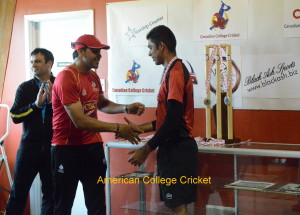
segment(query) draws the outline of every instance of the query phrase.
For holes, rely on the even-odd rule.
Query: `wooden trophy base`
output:
[[[233,139],[225,139],[225,144],[237,144],[241,142],[241,139],[239,138],[235,138]]]
[[[233,139],[228,139],[228,118],[227,109],[227,105],[223,102],[226,95],[226,93],[221,93],[221,99],[222,103],[221,107],[221,111],[222,129],[222,137],[221,139],[225,140],[225,144],[229,144],[240,143],[241,141],[241,139],[239,138],[233,137]],[[212,109],[213,109],[213,112],[215,125],[217,124],[216,119],[216,105],[214,105]],[[217,135],[215,134],[213,135],[211,135],[215,138],[217,138]]]
[[[241,142],[241,139],[239,138],[228,139],[226,134],[225,137],[223,135],[221,139],[225,141],[225,144],[237,144]],[[212,137],[216,139],[217,139],[217,135],[215,134],[213,134]]]

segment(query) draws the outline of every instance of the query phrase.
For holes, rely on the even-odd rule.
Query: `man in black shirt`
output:
[[[42,191],[43,195],[42,202],[41,215],[53,215],[53,185],[51,171],[51,160],[50,151],[52,135],[52,117],[53,113],[51,101],[52,97],[52,85],[54,81],[54,77],[51,71],[54,61],[53,54],[48,50],[41,48],[37,48],[31,52],[31,66],[34,73],[34,78],[21,84],[17,90],[14,103],[10,114],[14,123],[23,123],[23,132],[19,149],[18,149],[14,171],[14,182],[6,208],[6,215],[22,215],[26,204],[28,195],[32,182],[39,172],[42,183]]]

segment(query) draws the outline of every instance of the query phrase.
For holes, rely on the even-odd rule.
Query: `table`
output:
[[[296,144],[274,143],[245,142],[243,142],[239,145],[230,147],[214,147],[208,146],[202,147],[198,147],[198,152],[201,153],[226,154],[234,156],[234,180],[237,180],[237,160],[236,156],[239,155],[253,156],[274,157],[296,158],[300,158],[300,145]],[[110,178],[110,148],[136,149],[144,145],[143,144],[135,145],[130,144],[132,143],[126,142],[113,141],[105,143],[105,151],[107,162],[107,170],[106,177]],[[108,183],[106,183],[106,197],[107,215],[111,215],[111,198],[110,200],[111,185]],[[235,198],[235,209],[237,215],[237,204],[238,206],[237,198]],[[235,197],[237,194],[235,189],[235,191]]]

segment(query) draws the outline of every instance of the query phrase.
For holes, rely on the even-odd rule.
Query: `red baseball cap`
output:
[[[71,43],[71,47],[76,50],[87,47],[88,48],[102,49],[106,49],[106,50],[110,48],[110,46],[103,44],[93,35],[83,34],[85,35],[80,36],[76,41]]]

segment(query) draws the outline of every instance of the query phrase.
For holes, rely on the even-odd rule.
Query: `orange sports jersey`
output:
[[[194,108],[193,91],[193,87],[192,78],[189,79],[186,85],[185,83],[184,74],[181,61],[177,61],[174,66],[171,70],[169,74],[168,83],[168,93],[167,90],[166,81],[165,76],[162,83],[160,87],[157,99],[158,100],[157,111],[156,130],[158,130],[164,122],[166,116],[167,108],[167,100],[172,99],[176,100],[179,102],[183,103],[184,107],[184,115],[183,117],[186,123],[187,130],[192,138],[192,131],[194,120]],[[184,97],[185,94],[185,99]]]
[[[81,73],[71,66],[68,66],[58,74],[53,87],[52,95],[53,117],[53,132],[52,145],[77,145],[97,143],[102,141],[100,134],[96,132],[92,132],[76,128],[65,109],[64,106],[80,101],[81,102],[84,114],[93,118],[97,119],[97,110],[98,96],[103,93],[98,75],[93,70],[86,74]]]

